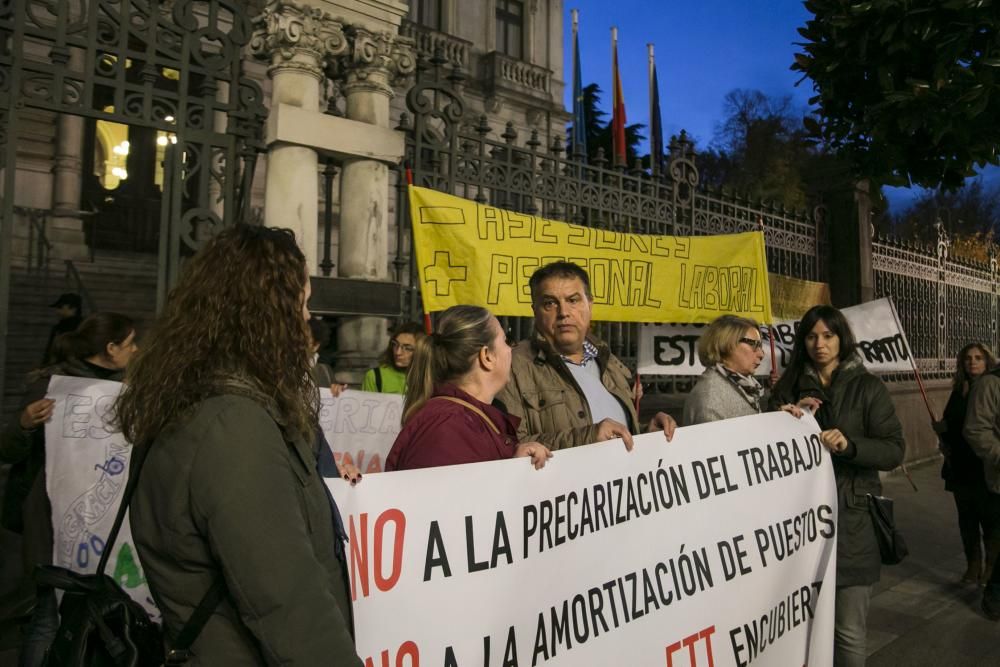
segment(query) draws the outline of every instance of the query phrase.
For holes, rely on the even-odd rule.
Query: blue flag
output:
[[[586,123],[582,85],[581,68],[579,55],[578,36],[574,28],[573,56],[574,60],[573,81],[573,121],[571,138],[574,155],[587,156]]]

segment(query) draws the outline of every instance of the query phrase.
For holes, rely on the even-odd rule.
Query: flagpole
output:
[[[654,63],[654,43],[647,43],[648,63],[648,89],[649,111],[650,143],[650,163],[651,171],[655,176],[658,172],[659,156],[654,155],[652,131],[655,122],[654,115],[657,111],[654,107],[654,99],[655,91],[653,77],[655,64]]]

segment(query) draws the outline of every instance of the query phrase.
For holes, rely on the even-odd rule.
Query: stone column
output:
[[[375,160],[347,159],[342,166],[340,186],[340,218],[338,276],[381,281],[389,280],[389,165]],[[353,25],[345,29],[350,50],[333,65],[342,74],[347,118],[383,128],[389,128],[389,102],[393,95],[393,81],[408,76],[415,68],[411,40],[385,31],[372,31],[359,25]],[[386,323],[384,318],[353,317],[344,319],[338,329],[339,369],[358,374],[371,366],[386,344]]]
[[[53,255],[63,259],[82,259],[88,255],[83,229],[83,220],[81,214],[82,173],[85,119],[81,116],[64,113],[58,116],[56,131],[56,143],[53,167],[52,217],[45,233],[53,247]],[[84,52],[74,48],[69,55],[68,67],[71,71],[82,72],[85,66]]]
[[[296,106],[308,111],[319,113],[324,59],[344,51],[345,45],[341,24],[320,9],[292,0],[272,0],[255,20],[255,30],[251,45],[251,54],[270,63],[268,72],[272,82],[271,104],[273,108],[281,104]],[[311,272],[317,272],[318,187],[318,155],[316,149],[277,142],[269,147],[266,166],[265,225],[292,228],[307,259]]]

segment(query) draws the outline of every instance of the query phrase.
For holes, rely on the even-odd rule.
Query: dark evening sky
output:
[[[716,125],[722,117],[724,96],[734,88],[757,89],[771,96],[791,96],[793,102],[804,114],[814,90],[809,79],[795,85],[801,75],[789,69],[801,39],[796,30],[811,17],[799,0],[701,0],[696,2],[671,0],[565,0],[565,71],[567,109],[572,111],[572,35],[570,13],[573,8],[580,10],[580,47],[583,84],[595,82],[602,88],[602,108],[611,114],[611,57],[610,26],[618,27],[619,58],[628,122],[649,124],[649,112],[646,43],[654,43],[665,139],[685,128],[701,148],[711,143]],[[917,195],[916,191],[891,188],[888,193],[893,211],[902,210]],[[1000,168],[990,168],[986,175],[987,184],[1000,186]]]

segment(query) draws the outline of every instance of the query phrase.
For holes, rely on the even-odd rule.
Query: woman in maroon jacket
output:
[[[536,469],[541,468],[552,454],[544,445],[536,442],[518,443],[517,432],[518,419],[492,405],[493,398],[507,384],[511,366],[511,348],[498,321],[486,309],[475,306],[455,306],[446,310],[439,319],[436,333],[418,340],[409,374],[402,428],[386,460],[386,471],[401,470],[506,459],[513,457],[530,457]]]

